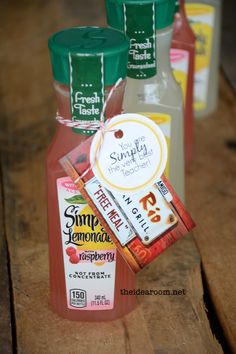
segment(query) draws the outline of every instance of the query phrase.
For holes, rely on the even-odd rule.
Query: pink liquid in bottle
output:
[[[63,317],[70,320],[89,321],[103,321],[116,319],[130,312],[137,304],[134,296],[122,295],[121,291],[135,288],[135,276],[119,253],[114,248],[110,254],[115,254],[116,260],[113,269],[113,284],[99,279],[93,277],[109,276],[102,271],[105,262],[98,262],[91,264],[93,270],[89,271],[86,261],[77,264],[78,258],[81,252],[88,255],[97,253],[90,250],[86,243],[74,241],[65,246],[62,225],[62,215],[59,201],[61,197],[58,182],[65,177],[66,181],[59,184],[66,186],[68,190],[74,190],[73,183],[68,182],[68,179],[58,160],[88,137],[64,125],[58,124],[56,132],[47,154],[48,207],[49,258],[50,268],[50,284],[51,304],[54,311]],[[114,31],[100,28],[87,28],[87,34],[90,38],[90,44],[94,45],[94,51],[101,45],[100,50],[109,50],[110,44],[113,48],[117,45],[111,42],[111,35],[119,41],[122,34],[118,34]],[[55,80],[54,83],[59,115],[67,119],[71,119],[71,110],[70,87]],[[125,85],[125,78],[114,91],[108,104],[105,114],[106,118],[111,118],[121,112]],[[63,46],[71,46],[77,43],[79,49],[80,41],[86,41],[80,35],[80,29],[68,29],[69,35],[68,44],[63,42]],[[77,225],[77,230],[87,235],[91,235],[91,225],[88,233],[88,226]],[[77,211],[78,205],[73,199],[68,199],[70,203],[68,207]],[[105,86],[104,96],[107,97],[112,85]],[[61,37],[61,42],[57,39],[57,46],[68,38],[64,33]],[[77,216],[73,214],[66,219],[68,223]],[[96,219],[86,219],[95,221],[95,232],[99,226]],[[111,294],[110,299],[104,296],[106,286],[107,294]],[[100,248],[98,243],[98,254],[105,253]],[[82,289],[87,280],[88,286],[87,290]],[[56,65],[55,60],[53,56],[51,64]],[[92,278],[84,281],[85,277]],[[104,267],[109,267],[108,262]],[[99,40],[95,39],[98,34]],[[56,74],[54,69],[54,79]],[[77,255],[72,254],[77,251]]]

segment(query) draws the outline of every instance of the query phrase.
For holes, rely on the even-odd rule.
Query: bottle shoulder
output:
[[[192,29],[191,28],[186,17],[184,16],[179,17],[175,19],[172,42],[173,43],[177,42],[178,43],[183,43],[183,42],[187,45],[195,46],[195,36]]]
[[[53,138],[48,148],[47,153],[47,163],[50,164],[50,162],[56,162],[62,157],[68,153],[74,148],[82,141],[83,137],[79,134],[75,133],[71,128],[61,125],[58,125]]]
[[[139,106],[141,108],[142,104],[145,108],[149,105],[161,105],[172,108],[177,109],[182,109],[182,92],[180,87],[172,74],[172,72],[170,73],[163,72],[162,75],[155,76],[147,80],[141,80],[129,79],[127,82],[126,94],[125,99],[125,110],[127,106],[132,107]]]

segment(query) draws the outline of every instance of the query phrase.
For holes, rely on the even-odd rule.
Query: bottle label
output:
[[[185,50],[171,48],[170,53],[170,57],[171,65],[173,72],[175,78],[182,90],[184,105],[186,104],[187,92],[188,71],[189,69],[189,52]]]
[[[114,306],[115,273],[116,271],[116,248],[115,246],[95,215],[69,177],[57,178],[57,185],[61,230],[61,234],[64,264],[65,280],[67,300],[67,305],[69,309],[78,310],[111,310]]]
[[[93,135],[97,130],[86,130],[86,125],[91,123],[91,121],[100,121],[100,116],[104,102],[104,89],[103,66],[103,55],[92,56],[77,54],[70,54],[70,87],[71,109],[72,119],[79,122],[84,125],[83,129],[79,128],[72,128],[78,133],[86,135]]]
[[[165,170],[165,174],[167,178],[169,177],[170,161],[170,152],[171,132],[171,116],[167,114],[158,113],[144,112],[140,112],[141,115],[142,113],[145,117],[146,116],[156,123],[161,129],[165,137],[167,144],[167,150],[168,152],[167,157],[167,161]]]
[[[128,62],[128,76],[132,78],[139,79],[148,79],[156,74],[156,48],[155,25],[155,6],[153,2],[148,4],[124,4],[124,29],[125,33],[129,36],[130,40],[130,46]]]
[[[211,59],[212,51],[213,34],[214,26],[215,11],[214,7],[207,5],[195,3],[189,3],[185,5],[186,9],[187,16],[191,27],[196,37],[196,48],[195,67],[194,90],[194,111],[201,111],[205,109],[207,104],[207,97],[209,81],[209,68]]]

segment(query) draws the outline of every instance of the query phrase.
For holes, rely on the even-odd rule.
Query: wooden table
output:
[[[208,353],[236,352],[236,285],[235,276],[236,254],[236,178],[236,108],[235,97],[222,75],[220,82],[220,100],[217,112],[207,119],[195,122],[195,150],[194,161],[187,177],[187,202],[197,225],[194,235],[189,235],[169,249],[138,275],[138,287],[145,289],[184,289],[187,294],[180,296],[139,296],[139,307],[124,319],[108,323],[80,323],[63,320],[51,311],[49,306],[47,230],[46,226],[45,151],[53,135],[55,124],[54,118],[55,106],[47,44],[47,37],[56,30],[73,25],[99,24],[105,25],[103,0],[86,0],[74,1],[58,0],[36,1],[2,1],[0,6],[1,20],[0,88],[1,92],[1,153],[0,254],[1,258],[0,279],[0,354],[16,352],[24,354],[113,353],[203,354]]]

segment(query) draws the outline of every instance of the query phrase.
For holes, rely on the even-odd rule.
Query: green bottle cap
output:
[[[155,29],[160,30],[173,24],[174,19],[175,7],[175,0],[105,0],[106,7],[107,19],[108,24],[112,27],[120,30],[124,30],[124,5],[137,5],[154,4],[155,8]]]
[[[76,27],[63,30],[53,34],[49,39],[48,43],[52,66],[53,76],[55,80],[63,84],[68,85],[70,84],[70,72],[69,55],[75,55],[73,54],[94,56],[102,55],[103,57],[104,82],[105,86],[113,85],[120,77],[125,79],[127,72],[127,64],[129,45],[129,40],[125,35],[119,31],[108,28],[98,27]],[[85,69],[89,70],[89,67]]]

